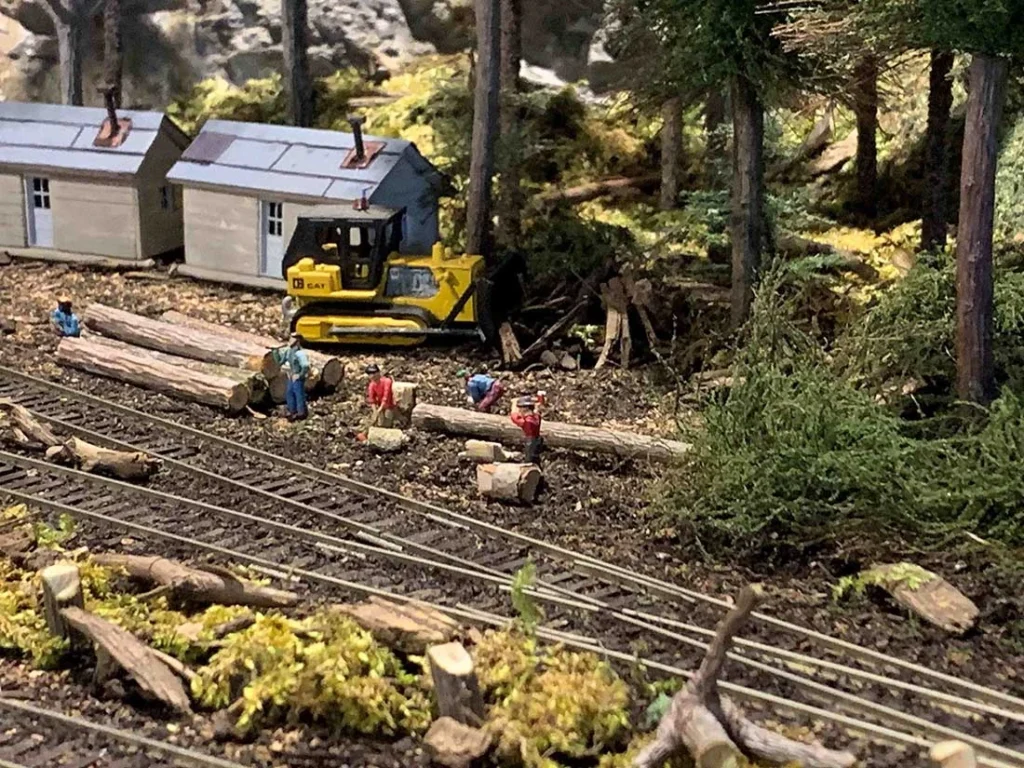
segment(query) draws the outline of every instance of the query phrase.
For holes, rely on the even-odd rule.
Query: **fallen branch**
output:
[[[717,681],[733,639],[755,608],[761,594],[759,586],[753,585],[742,589],[734,607],[720,624],[699,668],[688,683],[675,697],[658,727],[655,740],[634,759],[633,768],[658,768],[684,747],[690,752],[698,768],[714,768],[733,764],[741,753],[779,764],[797,763],[807,768],[850,768],[857,760],[850,752],[830,750],[816,743],[808,744],[792,740],[750,722],[733,703],[719,696]]]
[[[652,188],[660,184],[660,174],[649,174],[644,176],[634,177],[617,177],[600,181],[586,183],[567,188],[554,190],[538,194],[533,197],[534,203],[541,206],[552,206],[562,204],[574,205],[596,199],[607,195],[614,196],[625,196],[634,195],[643,190]]]
[[[0,440],[33,450],[42,450],[60,444],[60,441],[50,429],[36,420],[29,410],[5,398],[0,400]]]
[[[168,588],[177,599],[204,604],[241,605],[260,607],[290,607],[299,601],[295,593],[262,586],[240,580],[221,568],[214,572],[192,568],[175,561],[157,556],[103,554],[94,556],[96,564],[123,569],[132,577]]]

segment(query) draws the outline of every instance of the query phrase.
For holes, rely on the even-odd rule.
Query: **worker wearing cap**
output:
[[[57,303],[57,308],[50,313],[50,322],[51,326],[58,335],[64,337],[79,337],[81,333],[80,323],[79,318],[72,312],[72,302],[65,297],[61,297]]]
[[[367,390],[367,401],[373,410],[370,421],[370,426],[381,427],[391,427],[394,421],[395,402],[393,396],[393,380],[389,377],[382,375],[379,366],[375,364],[366,365],[365,371],[369,378]]]
[[[476,407],[481,412],[488,413],[501,397],[504,391],[501,381],[483,374],[472,375],[467,369],[462,369],[457,374],[458,378],[464,379],[468,402]]]
[[[306,399],[306,380],[310,371],[310,364],[308,355],[302,348],[302,337],[297,333],[291,333],[289,345],[280,347],[273,350],[274,361],[283,367],[287,367],[288,383],[286,398],[286,406],[289,420],[304,420],[308,415]]]
[[[530,396],[525,396],[519,398],[513,406],[510,418],[523,432],[525,440],[524,449],[524,460],[528,463],[539,464],[539,458],[543,445],[543,439],[540,435],[541,423],[540,403]]]

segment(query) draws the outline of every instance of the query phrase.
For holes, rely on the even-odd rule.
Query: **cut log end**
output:
[[[440,715],[452,718],[461,723],[474,726],[482,724],[484,719],[484,704],[472,658],[464,646],[456,641],[428,648],[427,655],[438,703]]]
[[[542,478],[541,470],[536,464],[530,464],[499,463],[501,464],[484,464],[477,467],[477,482],[480,493],[489,499],[528,504],[535,500]]]

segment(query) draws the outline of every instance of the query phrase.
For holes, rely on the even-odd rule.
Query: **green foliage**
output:
[[[543,614],[535,599],[527,591],[532,590],[536,582],[536,566],[530,559],[526,564],[516,572],[513,578],[511,589],[511,598],[513,606],[524,628],[528,634],[533,634],[537,626],[543,618]]]
[[[248,80],[243,86],[235,86],[220,78],[207,79],[197,83],[187,95],[171,103],[167,109],[167,114],[189,134],[194,135],[208,119],[220,119],[279,124],[286,123],[286,102],[280,75],[275,74],[269,78]]]
[[[35,522],[33,526],[36,545],[41,548],[52,549],[59,549],[75,535],[75,523],[73,518],[66,514],[61,514],[56,528],[50,526],[44,522],[40,521]]]
[[[998,160],[996,182],[995,235],[997,239],[1019,241],[1024,235],[1024,119],[1017,119],[1003,140]]]
[[[0,559],[0,652],[14,653],[29,657],[35,666],[45,669],[55,668],[67,648],[66,643],[50,636],[37,597],[37,586],[32,574],[16,568],[6,559]]]
[[[875,586],[891,588],[902,585],[911,590],[915,590],[934,579],[934,575],[921,567],[911,563],[900,563],[884,570],[872,568],[854,575],[842,577],[832,589],[832,596],[834,600],[840,600],[850,595],[858,597],[863,595],[869,586]]]
[[[937,48],[978,53],[1014,55],[1024,51],[1024,3],[1019,0],[903,0],[896,2],[889,0],[860,0],[866,25],[876,38],[883,40],[898,39],[908,48]]]
[[[323,611],[299,622],[276,615],[260,616],[252,627],[231,637],[192,683],[192,693],[203,706],[220,709],[241,698],[237,728],[245,732],[280,721],[294,722],[301,718],[321,722],[333,728],[369,734],[389,734],[423,731],[430,722],[429,702],[414,677],[405,672],[397,658],[351,620],[335,612]]]
[[[980,424],[941,438],[912,437],[904,424],[881,403],[838,373],[817,343],[791,321],[792,309],[782,297],[780,273],[776,272],[765,279],[734,367],[738,382],[725,399],[709,403],[702,427],[688,436],[695,447],[671,482],[666,502],[681,523],[704,547],[749,556],[787,558],[829,547],[840,534],[845,541],[928,535],[914,540],[921,546],[942,546],[944,533],[967,529],[1014,546],[1024,541],[1024,479],[1017,468],[1024,457],[1024,405],[1014,394],[1005,391]]]

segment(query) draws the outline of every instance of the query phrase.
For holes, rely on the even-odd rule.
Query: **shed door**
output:
[[[264,201],[261,205],[261,274],[268,277],[281,278],[284,249],[283,234],[283,203]]]
[[[49,248],[53,247],[53,224],[49,183],[49,179],[36,177],[26,179],[27,226],[28,245]]]

